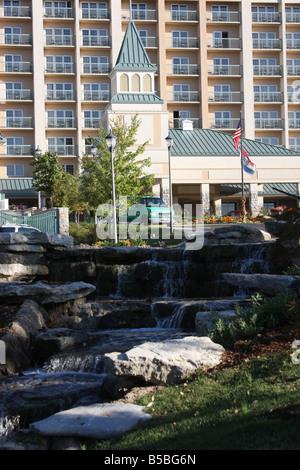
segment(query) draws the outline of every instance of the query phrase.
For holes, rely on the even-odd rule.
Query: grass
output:
[[[84,445],[90,450],[243,450],[300,450],[299,435],[300,365],[293,364],[289,351],[255,358],[245,362],[241,365],[223,369],[198,373],[183,384],[165,387],[161,390],[138,399],[137,403],[144,406],[151,405],[148,409],[152,419],[138,426],[118,439],[90,442]],[[298,414],[288,414],[288,407],[298,404]]]

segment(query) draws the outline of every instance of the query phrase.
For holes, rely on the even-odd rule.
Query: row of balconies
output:
[[[207,22],[236,23],[241,23],[241,13],[238,11],[207,11],[206,16]],[[75,19],[76,13],[75,9],[71,8],[54,6],[48,6],[44,8],[44,18],[67,19]],[[174,10],[166,11],[166,21],[188,21],[199,21],[199,15],[198,11],[178,9],[180,10]],[[111,13],[109,8],[98,8],[94,7],[86,8],[81,7],[81,19],[96,20],[107,20],[111,19]],[[281,14],[278,12],[252,12],[252,22],[257,23],[281,23]],[[26,17],[31,18],[32,14],[30,6],[3,6],[3,17]],[[145,8],[141,8],[137,10],[132,10],[132,19],[140,21],[157,21],[158,17],[157,10]],[[300,13],[294,12],[286,12],[286,23],[300,23]],[[123,10],[123,19],[129,19],[129,10]]]

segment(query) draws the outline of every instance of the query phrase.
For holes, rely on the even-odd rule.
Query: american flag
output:
[[[241,136],[242,129],[241,131],[241,120],[240,120],[237,128],[233,137],[234,146],[237,151],[239,149],[239,145]]]

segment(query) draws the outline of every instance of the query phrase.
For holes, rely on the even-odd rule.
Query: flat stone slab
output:
[[[292,289],[296,290],[300,285],[300,276],[279,275],[273,274],[254,274],[232,273],[224,273],[222,276],[225,281],[230,284],[234,285],[238,287],[242,287],[251,289],[255,289],[266,294],[273,295]]]
[[[150,415],[143,411],[144,408],[133,404],[95,404],[88,406],[82,406],[57,413],[43,420],[31,424],[30,428],[42,435],[50,437],[73,436],[97,439],[104,439],[116,437],[121,435],[132,428],[138,423],[150,419]]]

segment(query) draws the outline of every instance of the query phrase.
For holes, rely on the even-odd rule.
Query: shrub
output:
[[[97,241],[96,228],[95,224],[91,223],[88,223],[84,222],[77,225],[77,224],[71,222],[69,226],[69,233],[74,239],[74,243],[75,245],[84,244],[91,245],[95,243]]]

